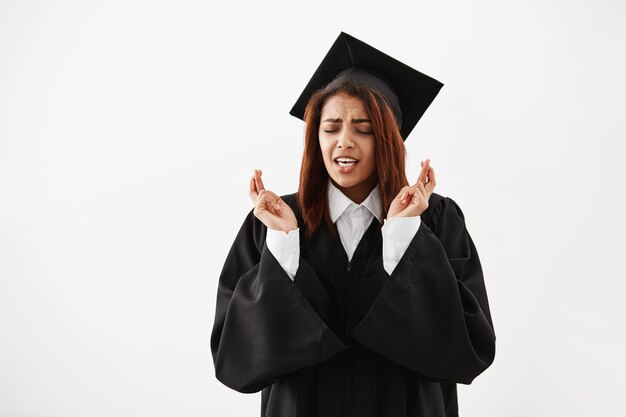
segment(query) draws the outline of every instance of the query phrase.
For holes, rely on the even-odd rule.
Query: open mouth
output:
[[[348,168],[351,167],[357,163],[358,163],[357,159],[340,157],[341,158],[337,158],[334,160],[337,165],[344,168]]]

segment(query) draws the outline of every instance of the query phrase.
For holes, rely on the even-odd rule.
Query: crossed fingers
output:
[[[414,199],[414,202],[417,203],[416,199],[421,195],[425,199],[427,200],[426,195],[426,190],[424,186],[420,180],[415,185],[410,187],[406,186],[403,188],[403,192],[400,199],[402,203],[406,203],[409,198]]]
[[[277,213],[281,208],[281,198],[273,192],[265,189],[262,179],[261,180],[262,171],[255,169],[253,175],[250,180],[249,193],[250,198],[257,208],[263,207],[273,214],[279,214]]]
[[[401,199],[402,203],[406,203],[409,198],[419,198],[418,192],[426,201],[428,201],[436,184],[434,169],[430,165],[430,159],[426,159],[426,162],[422,161],[421,164],[422,168],[420,174],[416,183],[412,187],[406,186],[403,188],[403,192],[400,199]]]
[[[249,195],[252,200],[254,204],[258,201],[259,193],[265,189],[263,182],[261,178],[262,172],[261,170],[254,169],[254,173],[250,180]]]

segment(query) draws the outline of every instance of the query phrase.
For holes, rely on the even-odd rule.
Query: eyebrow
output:
[[[371,123],[371,120],[369,119],[352,119],[352,123],[356,124],[363,123]],[[325,119],[323,122],[341,123],[344,121],[340,118],[332,119],[333,118],[327,118],[329,119]]]

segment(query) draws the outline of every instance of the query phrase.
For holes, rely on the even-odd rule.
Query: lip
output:
[[[340,166],[336,160],[332,160],[335,167],[340,173],[345,174],[350,174],[356,167],[356,166],[359,162],[358,160],[348,167],[344,167]],[[350,158],[354,159],[355,158],[345,156],[347,157],[345,158]],[[337,157],[340,158],[342,157]]]
[[[356,158],[350,155],[340,155],[338,156],[333,158],[334,163],[337,159],[342,158],[354,159],[357,163],[358,162],[360,161]]]

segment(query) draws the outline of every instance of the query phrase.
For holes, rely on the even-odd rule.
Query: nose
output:
[[[354,146],[354,142],[353,142],[350,134],[349,129],[344,128],[340,133],[338,136],[337,143],[337,147],[342,149],[349,148],[353,148]]]

